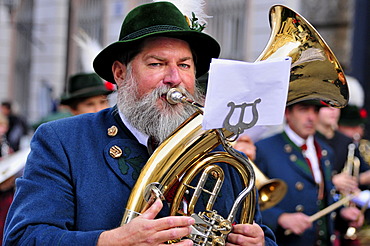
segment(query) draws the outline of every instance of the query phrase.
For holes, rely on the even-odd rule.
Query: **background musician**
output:
[[[350,144],[354,143],[353,139],[345,135],[337,129],[341,110],[337,108],[327,107],[322,107],[320,110],[316,136],[328,143],[335,153],[335,159],[332,164],[333,178],[333,183],[338,191],[348,193],[359,191],[359,185],[364,186],[368,185],[370,181],[370,167],[363,160],[357,147],[353,150],[353,157],[359,158],[360,162],[359,175],[355,176],[346,172],[342,172],[347,162]]]
[[[280,203],[269,209],[262,211],[264,222],[272,228],[275,233],[279,245],[305,246],[320,245],[333,245],[334,239],[334,214],[328,214],[315,221],[310,221],[309,217],[333,203],[333,186],[331,182],[331,164],[333,160],[333,153],[327,144],[314,136],[318,119],[318,113],[322,103],[312,100],[307,100],[287,106],[285,113],[286,124],[283,132],[256,142],[257,149],[255,162],[263,173],[270,178],[278,178],[284,180],[288,186],[287,194]],[[363,222],[363,217],[357,208],[342,208],[339,212],[337,217],[346,221],[351,225],[357,227],[361,226]],[[286,235],[286,230],[290,230],[292,234]]]

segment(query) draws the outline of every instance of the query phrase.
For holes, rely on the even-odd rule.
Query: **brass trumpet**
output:
[[[359,148],[358,146],[361,156],[368,165],[370,165],[370,141],[365,139],[361,139],[359,142]]]
[[[357,181],[358,180],[360,172],[360,162],[359,158],[355,156],[355,152],[356,146],[354,143],[350,143],[348,146],[347,160],[343,169],[342,172],[344,172],[351,176],[356,177]]]
[[[347,160],[343,169],[342,172],[346,173],[351,176],[355,177],[358,181],[359,178],[360,170],[360,162],[359,158],[355,156],[355,152],[356,146],[353,142],[348,145],[348,149]],[[348,227],[346,232],[344,236],[344,238],[352,240],[355,240],[357,237],[357,230],[355,227],[349,226],[351,227]],[[367,208],[367,205],[362,208],[361,212],[364,213]],[[345,205],[349,206],[356,206],[356,205],[350,202]],[[342,194],[345,195],[349,195],[347,194]]]

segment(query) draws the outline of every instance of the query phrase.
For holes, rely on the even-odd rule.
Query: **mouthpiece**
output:
[[[186,100],[186,98],[179,90],[175,88],[172,88],[167,92],[166,99],[169,103],[174,105],[175,104],[180,103],[184,100]]]
[[[182,93],[179,89],[175,88],[172,88],[167,92],[166,97],[167,102],[173,105],[180,103],[184,103],[190,105],[200,112],[203,113],[203,106],[195,102],[188,98],[184,95]]]

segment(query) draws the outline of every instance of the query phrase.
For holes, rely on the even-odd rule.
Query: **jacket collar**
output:
[[[145,145],[140,144],[133,134],[128,129],[122,121],[117,110],[116,106],[110,110],[111,120],[107,122],[108,131],[107,135],[109,139],[104,148],[104,157],[107,163],[120,179],[131,188],[135,185],[137,179],[140,174],[141,170],[149,158],[148,150]],[[115,130],[108,130],[113,129]]]

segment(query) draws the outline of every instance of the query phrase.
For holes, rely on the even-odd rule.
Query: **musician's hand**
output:
[[[228,236],[227,242],[226,246],[243,245],[254,245],[263,246],[265,242],[264,239],[264,233],[262,229],[258,224],[254,223],[252,224],[238,224],[233,226],[233,230],[232,231]]]
[[[312,222],[310,220],[309,216],[306,215],[302,213],[298,212],[299,213],[284,213],[279,216],[278,220],[278,224],[283,228],[295,234],[299,235],[312,226]]]
[[[250,137],[246,135],[243,135],[238,138],[233,146],[236,150],[240,151],[247,155],[251,160],[254,160],[256,155],[256,148],[253,141]]]
[[[158,219],[154,219],[161,209],[163,205],[161,201],[157,200],[152,206],[141,215],[121,227],[108,231],[104,231],[100,236],[97,244],[98,246],[107,245],[123,245],[127,246],[132,245],[146,245],[150,246],[157,245],[163,245],[164,242],[181,238],[190,234],[191,230],[189,226],[194,224],[194,218],[183,216],[171,216]],[[192,240],[186,240],[173,244],[180,246],[193,245]]]
[[[356,177],[350,175],[344,172],[343,172],[333,176],[332,181],[338,191],[343,193],[346,194],[354,193],[359,191],[358,184],[359,186],[358,181],[356,178]]]
[[[349,222],[349,226],[353,227],[358,228],[362,226],[364,222],[364,216],[362,212],[356,207],[345,207],[341,209],[340,212],[341,217]]]
[[[359,177],[359,181],[360,185],[369,185],[370,183],[370,170],[367,170],[367,171],[360,173]]]

